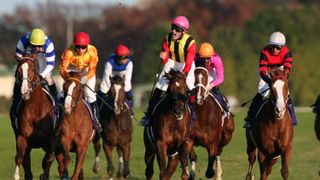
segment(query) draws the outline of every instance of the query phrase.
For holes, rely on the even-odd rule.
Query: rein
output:
[[[204,89],[205,90],[205,94],[204,99],[205,99],[209,96],[210,92],[208,91],[206,87],[208,87],[200,83],[199,83],[195,85],[195,88],[199,87]],[[194,71],[199,70],[204,70],[206,73],[207,77],[209,77],[208,72],[209,71],[205,68],[203,67],[196,67]]]

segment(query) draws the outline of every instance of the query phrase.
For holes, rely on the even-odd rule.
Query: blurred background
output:
[[[177,15],[184,15],[188,17],[191,25],[189,32],[195,39],[198,47],[205,41],[213,44],[215,49],[223,58],[225,69],[225,80],[221,87],[221,89],[235,107],[253,97],[257,90],[258,76],[258,66],[260,51],[267,44],[270,34],[275,31],[280,31],[284,33],[294,58],[293,69],[290,79],[290,92],[295,106],[309,107],[315,100],[319,93],[318,85],[320,73],[319,69],[320,43],[319,31],[320,27],[320,1],[316,0],[160,0],[81,0],[64,2],[60,0],[2,0],[0,11],[0,95],[1,99],[0,112],[7,112],[9,108],[16,62],[14,56],[16,43],[22,35],[36,27],[42,28],[53,41],[56,49],[56,66],[54,72],[60,88],[62,83],[59,78],[58,69],[61,54],[72,42],[74,33],[81,31],[87,32],[91,37],[91,44],[97,47],[99,55],[99,62],[97,72],[98,78],[102,78],[102,73],[107,58],[119,43],[124,44],[130,48],[134,65],[133,84],[136,107],[145,106],[148,99],[147,93],[151,90],[159,62],[159,53],[161,49],[162,40],[170,30],[170,20]]]

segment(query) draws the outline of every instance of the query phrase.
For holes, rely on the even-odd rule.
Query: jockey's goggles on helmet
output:
[[[174,25],[172,25],[171,28],[172,32],[174,29],[176,32],[180,32],[179,33],[184,31],[184,29],[178,26]]]
[[[275,49],[280,50],[281,50],[282,46],[280,45],[269,45],[271,50]]]
[[[40,48],[44,46],[42,45],[35,45],[31,44],[32,47],[37,48],[37,47]]]
[[[128,59],[129,56],[118,56],[117,54],[116,59],[116,60],[120,61],[121,60]]]
[[[75,48],[78,49],[86,49],[87,47],[87,45],[76,45]]]

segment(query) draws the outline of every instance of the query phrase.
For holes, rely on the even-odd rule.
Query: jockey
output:
[[[37,68],[40,73],[41,83],[42,86],[48,85],[49,91],[55,102],[55,106],[54,110],[56,115],[59,115],[58,102],[58,92],[52,75],[52,71],[54,67],[55,63],[55,52],[53,43],[49,37],[45,35],[45,33],[40,28],[36,28],[27,33],[19,39],[16,48],[16,57],[21,58],[26,54],[33,54],[38,53],[37,61]],[[14,119],[16,117],[16,113],[18,104],[21,98],[19,90],[19,86],[16,81],[14,88],[12,110]]]
[[[197,62],[201,61],[205,61],[206,63],[206,68],[208,71],[209,76],[207,88],[207,91],[212,93],[218,101],[223,109],[224,110],[224,114],[223,118],[227,116],[229,111],[229,107],[228,103],[225,98],[220,89],[218,86],[224,81],[224,68],[222,60],[220,56],[214,49],[210,43],[202,43],[199,49],[199,53],[196,56],[195,62],[197,65]]]
[[[78,32],[74,37],[73,44],[68,47],[63,53],[61,57],[60,73],[64,80],[69,77],[67,70],[71,70],[75,68],[82,70],[85,72],[81,79],[81,82],[84,86],[84,93],[85,99],[89,102],[94,113],[94,117],[93,119],[95,128],[98,132],[102,131],[101,125],[99,119],[96,102],[96,96],[94,91],[96,82],[96,68],[98,61],[98,54],[97,50],[94,46],[90,44],[90,38],[88,34],[84,32]]]
[[[286,41],[284,34],[280,32],[273,32],[269,39],[268,45],[262,49],[260,57],[259,65],[259,69],[260,73],[259,80],[258,92],[253,99],[248,111],[245,120],[244,128],[250,128],[255,118],[256,114],[260,108],[263,98],[268,96],[271,80],[268,74],[268,70],[271,68],[277,67],[281,68],[289,74],[291,70],[293,59],[292,54],[288,47],[285,45]],[[296,119],[294,114],[293,103],[289,95],[288,105],[288,109],[290,113],[293,120],[294,125],[296,125]]]
[[[167,35],[163,41],[162,46],[162,50],[159,55],[164,65],[163,69],[159,77],[159,80],[153,93],[150,99],[147,110],[144,116],[139,123],[140,125],[145,126],[149,126],[152,113],[153,109],[158,102],[161,96],[162,92],[167,90],[168,86],[168,79],[164,78],[164,74],[169,72],[171,68],[172,69],[179,70],[187,75],[187,84],[190,91],[194,88],[194,61],[196,50],[196,45],[195,41],[187,32],[189,28],[189,23],[188,19],[184,16],[176,16],[171,22],[171,32]]]
[[[130,109],[132,108],[133,104],[133,98],[131,80],[132,79],[133,65],[132,60],[130,56],[130,52],[128,47],[124,45],[119,45],[115,50],[115,52],[109,57],[107,62],[106,63],[104,71],[103,80],[100,85],[100,90],[98,94],[101,98],[106,96],[109,90],[111,85],[110,78],[111,77],[118,75],[125,78],[125,87],[124,87],[126,94],[126,100],[128,104]]]

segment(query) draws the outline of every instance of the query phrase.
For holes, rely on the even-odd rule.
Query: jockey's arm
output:
[[[220,85],[224,80],[224,66],[221,58],[218,54],[216,55],[211,57],[211,63],[215,64],[214,65],[215,70],[216,74],[216,79],[213,79],[211,82],[212,85],[213,83],[213,87],[216,87]]]
[[[170,51],[168,43],[166,37],[163,41],[162,46],[162,51],[161,51],[159,56],[162,60],[163,64],[166,64],[168,62],[169,56]]]
[[[125,72],[125,92],[127,92],[131,90],[131,81],[132,77],[133,65],[132,61],[130,61],[127,66]]]
[[[183,70],[183,73],[188,74],[188,73],[190,70],[193,62],[195,58],[196,48],[196,47],[195,43],[192,43],[189,47],[187,53],[185,61],[186,61],[185,64],[185,66]]]
[[[106,94],[109,90],[111,85],[110,79],[112,72],[112,68],[113,70],[111,63],[110,63],[107,61],[105,65],[105,67],[102,81],[100,85],[100,91],[101,91]]]

